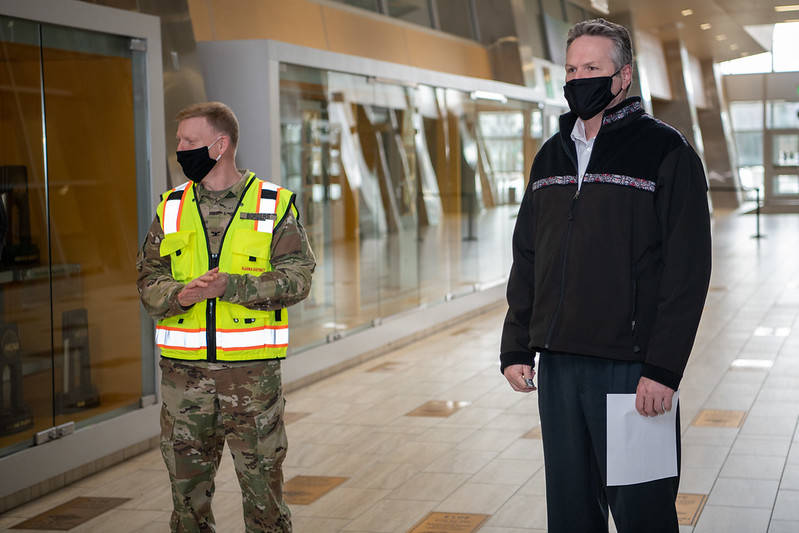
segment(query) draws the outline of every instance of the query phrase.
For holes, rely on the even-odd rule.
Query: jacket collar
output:
[[[613,107],[605,110],[603,114],[602,129],[612,125],[615,130],[615,127],[623,125],[626,121],[624,119],[642,114],[643,108],[640,96],[630,97]],[[570,135],[573,129],[577,119],[577,115],[570,111],[560,116],[560,132],[561,136],[564,141],[570,141]]]

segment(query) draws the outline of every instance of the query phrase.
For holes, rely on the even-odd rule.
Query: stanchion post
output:
[[[760,193],[760,186],[755,189],[756,193],[756,234],[752,236],[752,238],[759,239],[764,237],[760,230],[760,206],[761,202]]]

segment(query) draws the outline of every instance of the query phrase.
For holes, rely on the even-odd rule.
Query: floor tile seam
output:
[[[771,507],[763,506],[745,505],[741,504],[737,505],[723,505],[715,504],[711,507],[733,507],[737,509],[765,510],[771,510],[771,513],[773,513],[773,503]],[[708,502],[711,500],[708,497]],[[710,505],[709,502],[705,505]]]
[[[442,499],[418,498],[406,498],[390,497],[390,495],[380,500],[381,501],[397,501],[418,502],[422,502],[435,503],[440,504],[449,497],[457,490],[462,486],[460,484],[459,486]]]
[[[733,480],[748,481],[779,481],[780,478],[772,477],[768,478],[762,477],[755,477],[733,476],[729,476],[718,474],[717,479]]]
[[[780,491],[780,487],[782,486],[786,468],[788,464],[788,459],[790,456],[791,452],[796,444],[796,441],[794,437],[799,427],[799,420],[798,418],[794,425],[794,430],[792,434],[789,446],[782,469],[780,478],[778,482],[777,491],[775,498],[774,505],[772,505],[771,512],[769,516],[769,523],[768,527],[770,528],[773,520],[774,510],[776,506],[776,499],[779,495]],[[797,445],[798,450],[799,449],[799,445]]]

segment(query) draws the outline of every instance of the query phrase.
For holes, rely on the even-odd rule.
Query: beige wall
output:
[[[270,39],[313,48],[375,59],[460,75],[491,79],[491,68],[487,50],[480,44],[422,28],[417,29],[388,17],[336,7],[307,0],[238,0],[234,2],[223,0],[188,0],[196,41]]]

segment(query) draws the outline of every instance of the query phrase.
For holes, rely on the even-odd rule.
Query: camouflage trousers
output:
[[[273,361],[237,364],[179,362],[162,358],[160,364],[162,370],[161,451],[169,473],[173,498],[173,508],[170,527],[172,532],[212,532],[216,531],[211,501],[215,489],[214,480],[226,441],[231,451],[243,499],[245,528],[247,533],[265,532],[285,533],[291,531],[290,512],[283,499],[282,490],[283,479],[281,467],[287,450],[287,440],[283,418],[285,400],[282,394],[280,361]]]

